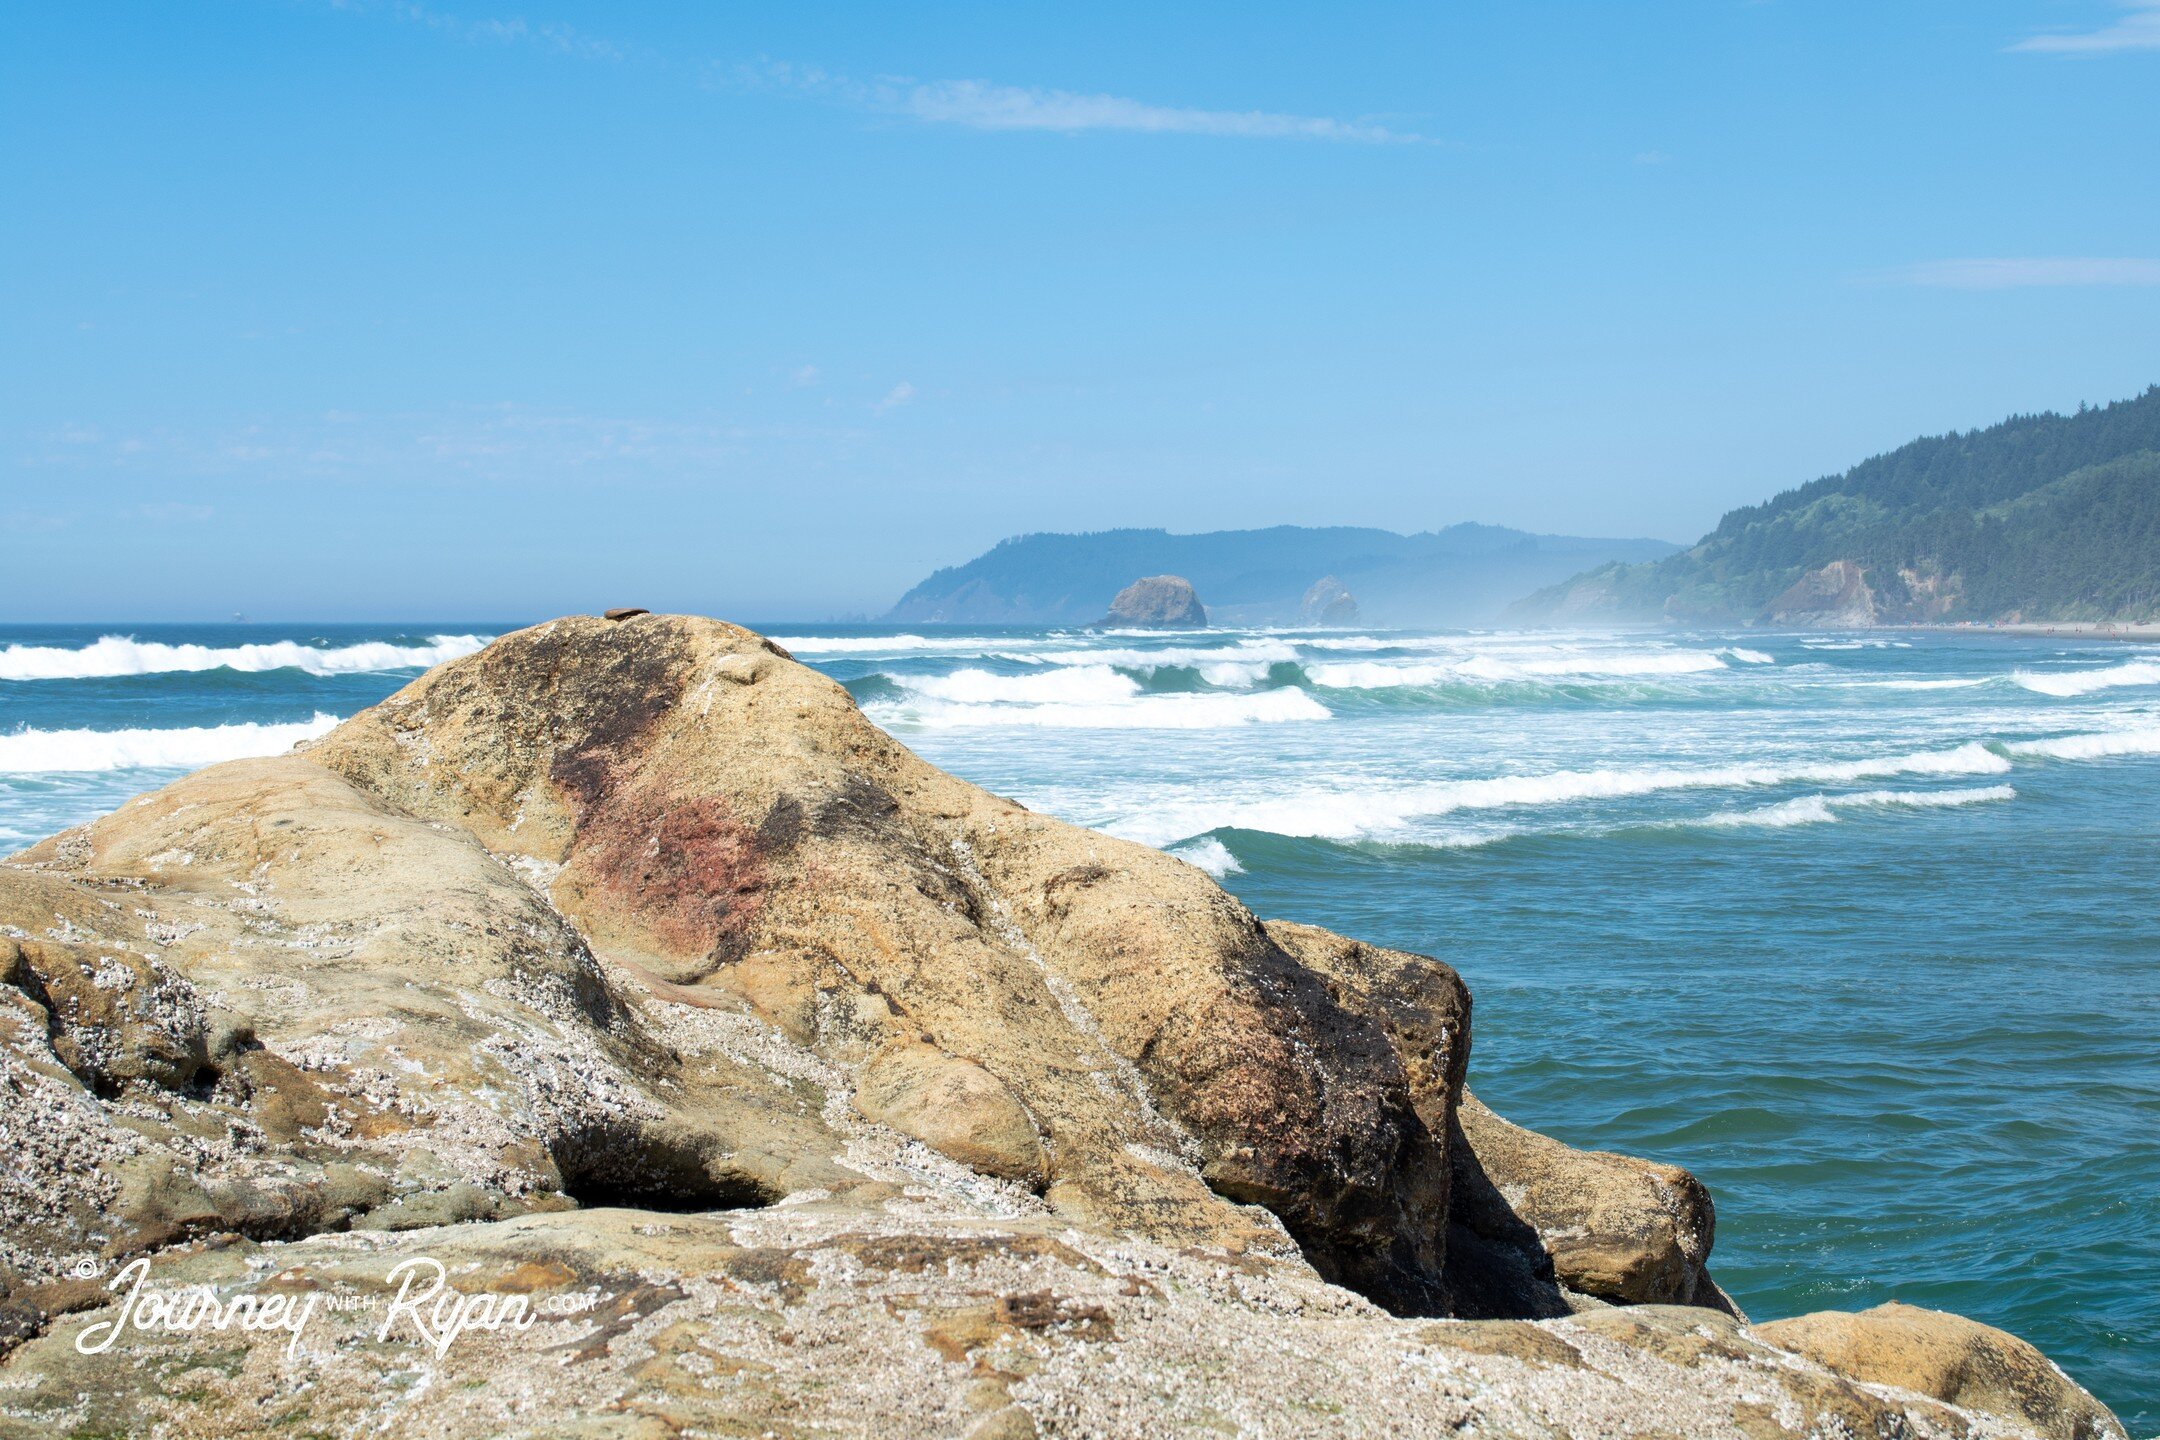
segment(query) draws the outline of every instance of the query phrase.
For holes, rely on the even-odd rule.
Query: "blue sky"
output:
[[[15,619],[522,617],[624,602],[766,619],[880,610],[920,575],[1026,529],[1351,523],[1414,531],[1469,519],[1548,530],[1693,539],[1722,513],[1920,434],[2136,393],[2160,375],[2160,4],[2083,0],[1702,0],[1698,3],[968,6],[213,0],[157,6],[80,1],[6,6],[0,34],[0,506],[12,571],[0,614]]]

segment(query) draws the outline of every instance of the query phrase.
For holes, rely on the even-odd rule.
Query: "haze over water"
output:
[[[1476,996],[1471,1086],[1506,1116],[1567,1140],[1686,1164],[1707,1181],[1720,1207],[1713,1273],[1756,1319],[1898,1299],[1969,1314],[2029,1338],[2116,1409],[2137,1436],[2160,1429],[2160,933],[2153,878],[2160,863],[2160,649],[1963,634],[1562,636],[1341,631],[1102,634],[1014,630],[961,633],[774,626],[775,639],[846,685],[873,718],[933,762],[1042,811],[1174,851],[1212,871],[1262,915],[1296,918],[1449,960]],[[281,749],[388,693],[427,665],[477,648],[498,626],[17,628],[0,629],[0,851],[92,816],[197,764]]]

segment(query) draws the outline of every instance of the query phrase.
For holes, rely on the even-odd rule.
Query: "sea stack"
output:
[[[1501,1120],[1465,1090],[1473,1017],[1465,984],[1445,961],[1254,915],[1197,868],[1156,850],[1047,818],[936,769],[869,722],[843,687],[752,632],[709,619],[556,619],[448,663],[289,755],[212,765],[0,865],[0,1434],[679,1435],[1127,1436],[1248,1430],[1284,1435],[2048,1437],[2121,1440],[2113,1416],[2028,1346],[1994,1329],[1899,1305],[1752,1328],[1713,1281],[1711,1197],[1685,1169],[1566,1145]],[[260,1333],[130,1309],[143,1288],[289,1318]]]
[[[1357,601],[1345,585],[1331,574],[1317,581],[1305,592],[1300,609],[1300,620],[1304,625],[1341,626],[1355,623],[1359,613]]]
[[[1095,628],[1203,628],[1208,624],[1207,613],[1191,583],[1178,575],[1163,575],[1138,579],[1120,591],[1112,601],[1107,615],[1095,624]]]

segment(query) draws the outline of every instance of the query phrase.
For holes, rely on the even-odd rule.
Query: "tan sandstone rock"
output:
[[[1040,1188],[1045,1179],[1045,1159],[1037,1130],[1027,1111],[1000,1080],[976,1063],[944,1054],[933,1046],[901,1042],[871,1058],[858,1074],[855,1103],[865,1116],[886,1125],[975,1170]]]
[[[2099,1409],[2072,1388],[2004,1421],[1990,1391],[1881,1385],[1793,1353],[1718,1311],[1652,1301],[1711,1304],[1709,1199],[1683,1170],[1565,1148],[1494,1118],[1465,1093],[1470,997],[1445,963],[1251,915],[1201,872],[1166,855],[1043,818],[929,767],[866,721],[841,688],[750,632],[709,620],[642,615],[551,621],[439,669],[292,756],[212,766],[0,866],[0,1435],[62,1433],[1147,1435],[1243,1428],[1330,1435],[1469,1428],[1492,1435],[1954,1435],[2046,1432]],[[336,1300],[295,1353],[222,1333],[132,1334],[121,1358],[81,1356],[73,1339],[119,1312],[99,1279],[141,1256],[159,1285]],[[554,1305],[531,1331],[466,1335],[443,1357],[374,1330],[399,1260],[441,1262],[461,1291]]]
[[[1757,1333],[1766,1340],[1853,1379],[1928,1396],[2056,1440],[2098,1440],[2123,1433],[2112,1415],[2072,1382],[2036,1348],[2007,1333],[1958,1316],[1892,1302],[1860,1313],[1821,1312],[1758,1326]]]

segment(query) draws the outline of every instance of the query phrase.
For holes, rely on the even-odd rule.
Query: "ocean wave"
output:
[[[1677,825],[1719,828],[1754,827],[1782,828],[1806,824],[1835,822],[1836,817],[1826,797],[1817,793],[1743,812],[1724,812],[1693,820],[1672,822]]]
[[[1675,790],[1756,788],[1792,784],[1845,784],[1904,775],[1941,776],[2000,774],[2011,770],[2009,758],[1975,741],[1950,749],[1837,761],[1559,771],[1543,774],[1440,781],[1369,789],[1315,788],[1259,799],[1189,800],[1169,804],[1112,825],[1112,833],[1158,846],[1223,828],[1250,829],[1288,836],[1348,840],[1398,832],[1415,823],[1460,811],[1549,806],[1641,797]]]
[[[2108,732],[2066,735],[2007,744],[2003,747],[2011,756],[2076,760],[2160,754],[2160,728],[2141,728]]]
[[[417,646],[374,641],[329,648],[284,641],[224,647],[139,641],[127,636],[108,635],[80,648],[11,645],[0,651],[0,681],[65,680],[224,669],[258,672],[292,668],[319,675],[345,674],[426,668],[479,651],[491,637],[472,635],[438,635]]]
[[[1914,691],[1948,690],[1970,688],[1991,684],[1999,677],[1930,679],[1876,679],[1845,681],[1838,682],[1839,688],[1876,689]]]
[[[1304,666],[1309,682],[1321,688],[1344,689],[1422,688],[1464,681],[1493,684],[1672,677],[1707,673],[1727,669],[1715,653],[1685,650],[1640,652],[1557,652],[1498,654],[1485,653],[1440,660],[1317,662]]]
[[[1081,729],[1222,729],[1254,724],[1318,721],[1331,719],[1331,712],[1300,688],[1280,688],[1246,693],[1135,694],[1111,700],[1017,703],[957,701],[926,695],[868,702],[864,712],[883,727],[946,729],[1021,727]],[[1199,832],[1187,831],[1171,840]]]
[[[2140,660],[2093,670],[2041,672],[2022,670],[2013,671],[2012,679],[2023,688],[2056,698],[2070,698],[2109,688],[2160,685],[2160,662]]]
[[[1776,663],[1774,657],[1758,650],[1735,646],[1723,648],[1714,653],[1734,659],[1746,664],[1759,665],[1771,665]]]
[[[1805,824],[1836,822],[1840,809],[1951,808],[2015,799],[2016,791],[2009,785],[1935,791],[1876,790],[1839,795],[1814,794],[1743,812],[1726,812],[1676,824],[1715,827],[1786,827]]]
[[[318,712],[310,721],[287,723],[240,723],[213,727],[101,730],[78,729],[26,730],[0,736],[0,773],[15,775],[72,772],[99,772],[132,769],[190,769],[226,760],[280,754],[300,741],[322,735],[339,723],[339,717]]]

